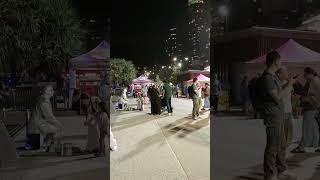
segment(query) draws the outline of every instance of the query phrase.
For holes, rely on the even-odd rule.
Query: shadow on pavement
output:
[[[141,115],[135,116],[128,118],[125,119],[127,120],[122,120],[118,122],[114,122],[113,125],[112,129],[114,132],[125,129],[133,127],[156,119],[163,118],[163,116],[154,116],[146,114],[145,115]]]
[[[316,171],[311,178],[307,179],[308,180],[319,180],[320,178],[320,161],[319,164],[317,166]]]
[[[136,146],[138,146],[134,150],[130,152],[126,155],[119,159],[119,161],[124,161],[131,158],[136,155],[140,153],[146,148],[156,144],[161,143],[160,145],[164,144],[166,142],[163,137],[163,136],[168,137],[172,136],[179,132],[182,129],[178,127],[180,126],[192,120],[190,120],[185,118],[177,120],[177,121],[174,123],[168,125],[163,128],[165,132],[160,132],[146,138],[139,142]]]
[[[10,172],[21,171],[30,170],[38,168],[42,168],[56,166],[60,164],[70,163],[75,162],[83,161],[93,159],[99,158],[101,157],[97,157],[92,154],[90,155],[75,157],[69,159],[63,160],[59,160],[59,158],[51,158],[53,161],[51,162],[41,162],[43,159],[36,159],[33,157],[29,157],[27,158],[25,157],[21,159],[17,162],[16,163],[14,168],[2,169],[0,169],[0,173],[3,172]],[[47,158],[48,161],[50,158]],[[55,162],[55,159],[56,160],[58,161]]]
[[[297,154],[287,159],[287,164],[290,170],[295,170],[293,169],[302,168],[301,163],[308,159],[319,156],[319,153],[308,153],[304,154]],[[232,179],[233,180],[258,180],[263,179],[264,175],[263,170],[263,165],[261,164],[259,165],[257,165],[250,168],[249,167],[250,171],[247,175],[238,176]],[[319,180],[320,178],[320,169],[320,165],[318,165],[317,170],[313,178],[307,180]]]

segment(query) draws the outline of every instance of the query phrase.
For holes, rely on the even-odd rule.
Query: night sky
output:
[[[151,65],[158,63],[164,64],[168,62],[168,58],[163,54],[164,42],[169,29],[186,20],[186,10],[187,4],[186,0],[160,0],[156,1],[144,0],[133,0],[121,1],[113,0],[112,5],[111,30],[111,56],[115,58],[125,58],[132,61],[138,66]]]
[[[82,19],[94,17],[106,19],[111,17],[111,56],[114,58],[124,58],[132,61],[139,66],[148,66],[161,63],[162,64],[168,63],[169,59],[164,53],[164,44],[169,29],[176,26],[187,22],[187,0],[136,0],[126,0],[122,1],[116,0],[93,0],[89,1],[85,0],[72,0],[74,6],[77,10]]]

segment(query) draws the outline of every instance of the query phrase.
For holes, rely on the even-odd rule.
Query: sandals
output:
[[[293,153],[303,153],[307,152],[299,147],[298,147],[294,149],[290,152]]]

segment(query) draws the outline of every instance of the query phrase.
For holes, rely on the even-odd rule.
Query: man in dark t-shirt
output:
[[[261,107],[259,110],[262,118],[266,127],[266,132],[267,142],[264,155],[264,164],[265,180],[277,180],[278,178],[283,179],[295,179],[296,177],[291,173],[287,170],[286,159],[286,152],[287,144],[284,131],[284,107],[282,99],[291,89],[292,84],[294,83],[294,79],[292,78],[289,79],[287,84],[281,87],[279,79],[276,75],[276,71],[280,69],[281,65],[280,56],[276,50],[267,54],[266,63],[267,67],[260,80],[258,89],[260,98],[261,99],[259,107]]]
[[[172,115],[172,107],[171,102],[172,92],[172,88],[167,81],[164,81],[163,91],[164,93],[163,98],[166,104],[168,112],[168,115]]]

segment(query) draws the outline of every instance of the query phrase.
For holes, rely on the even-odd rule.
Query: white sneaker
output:
[[[281,173],[279,173],[278,178],[281,179],[285,179],[296,180],[297,178],[297,176],[289,171],[287,170]]]
[[[116,151],[117,150],[117,146],[112,146],[114,147],[110,147],[112,151]]]

